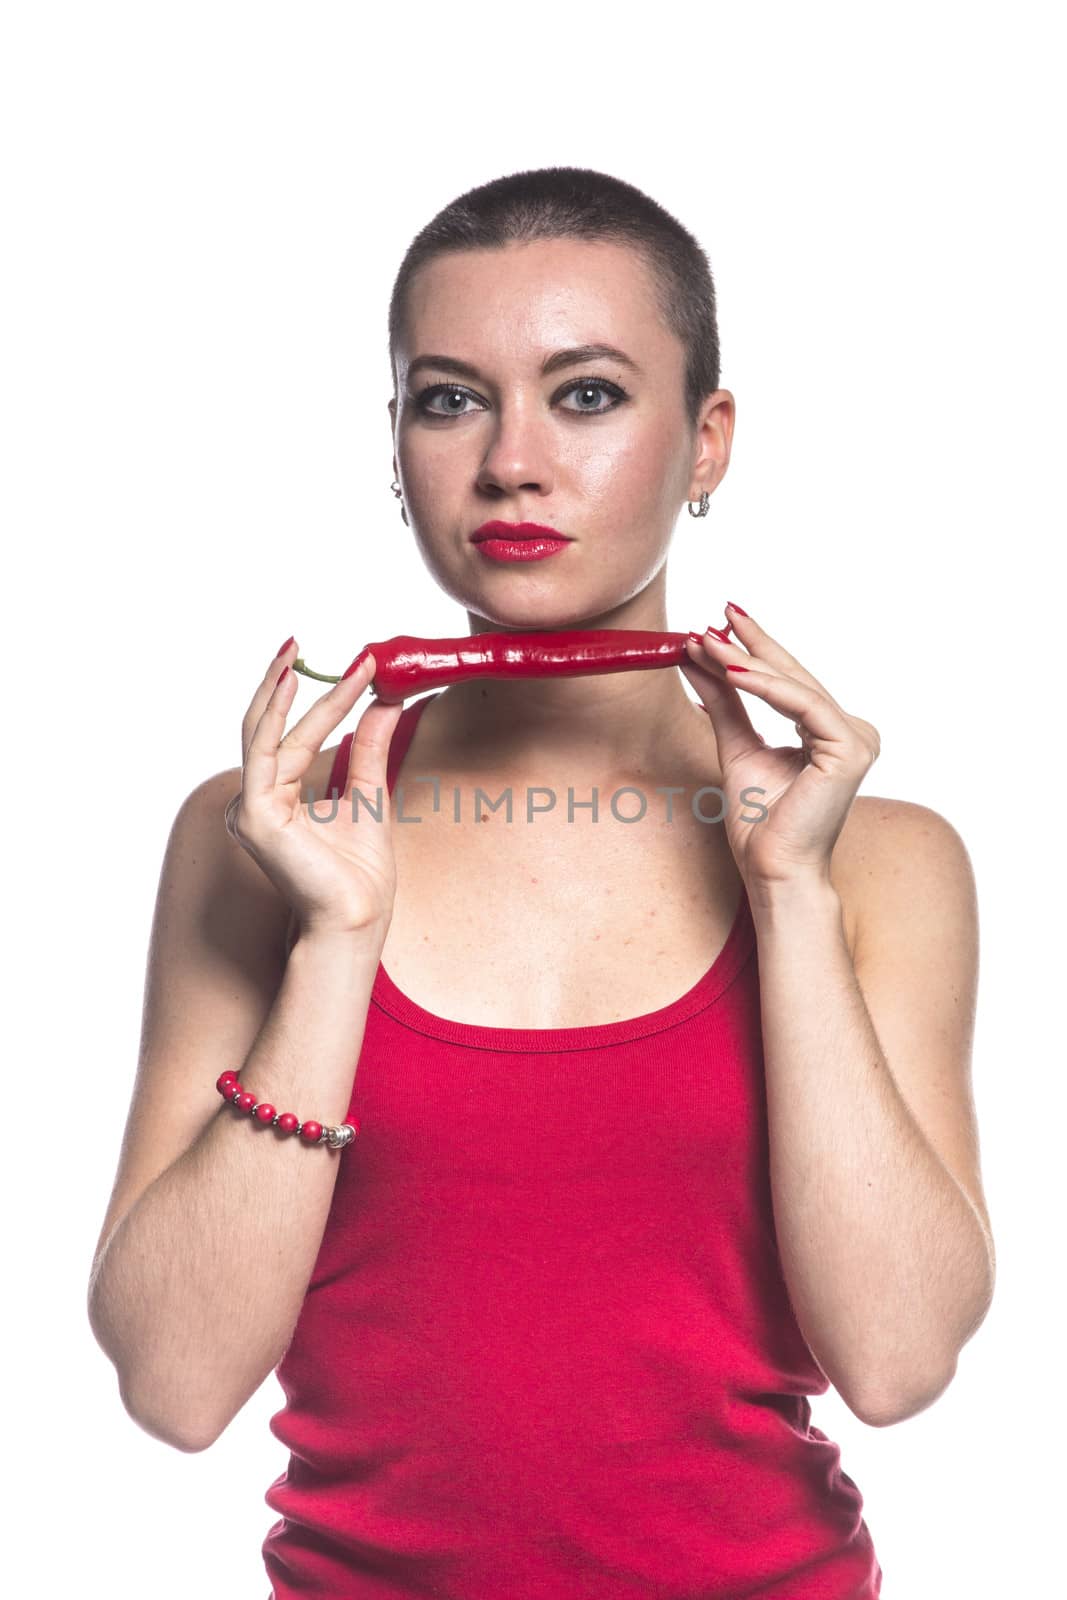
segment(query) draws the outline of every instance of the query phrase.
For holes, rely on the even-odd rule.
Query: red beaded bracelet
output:
[[[308,1143],[322,1143],[336,1149],[342,1149],[354,1140],[360,1129],[358,1121],[346,1121],[336,1127],[325,1126],[314,1120],[301,1121],[294,1113],[278,1113],[269,1102],[257,1102],[254,1094],[244,1089],[233,1070],[227,1070],[221,1074],[216,1083],[217,1091],[240,1112],[250,1114],[262,1123],[270,1123],[286,1135],[296,1132]]]

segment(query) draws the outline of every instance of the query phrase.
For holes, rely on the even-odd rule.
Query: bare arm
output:
[[[774,1209],[783,1269],[800,1326],[821,1367],[857,1415],[875,1427],[901,1420],[932,1404],[954,1377],[959,1351],[989,1310],[995,1282],[995,1253],[980,1176],[970,1066],[978,955],[976,898],[967,852],[952,826],[925,806],[869,800],[843,841],[852,895],[859,898],[859,946],[852,957],[842,929],[842,902],[834,884],[802,884],[755,898]]]
[[[382,941],[377,932],[304,934],[285,962],[286,903],[223,827],[226,798],[240,787],[239,772],[208,780],[183,806],[171,835],[161,880],[148,967],[141,1059],[121,1167],[94,1261],[89,1290],[89,1317],[96,1338],[117,1369],[123,1403],[141,1427],[183,1450],[207,1448],[252,1395],[283,1354],[295,1327],[328,1217],[339,1161],[358,1159],[358,1141],[339,1152],[254,1124],[225,1105],[214,1086],[219,1073],[231,1066],[258,1098],[325,1123],[340,1123],[347,1113]]]

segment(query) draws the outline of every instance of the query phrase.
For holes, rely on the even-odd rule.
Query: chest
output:
[[[538,817],[528,822],[519,803],[510,822],[501,814],[454,821],[446,804],[435,815],[429,806],[404,807],[422,820],[394,825],[397,889],[394,913],[380,960],[392,980],[409,999],[437,1016],[486,1027],[559,1028],[593,1026],[639,1016],[671,1004],[696,984],[727,942],[742,886],[722,827],[651,806],[639,821],[619,821],[602,805],[598,821],[579,811],[573,819]]]

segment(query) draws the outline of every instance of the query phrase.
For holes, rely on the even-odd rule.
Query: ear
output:
[[[693,475],[696,480],[696,494],[689,498],[698,498],[702,489],[713,492],[725,474],[729,464],[736,411],[736,402],[731,390],[719,389],[706,397],[698,422],[695,437],[697,448],[693,463]]]
[[[396,395],[388,402],[388,408],[390,415],[391,427],[391,431],[395,444],[396,430]],[[392,462],[393,477],[395,481],[399,481],[399,472],[397,460],[394,451]]]

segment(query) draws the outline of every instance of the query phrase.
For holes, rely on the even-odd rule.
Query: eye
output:
[[[464,411],[450,406],[447,411],[430,411],[429,401],[440,396],[446,396],[451,400],[456,397],[463,399],[473,399],[471,392],[454,384],[437,384],[423,389],[416,398],[417,409],[423,414],[437,417],[465,415]]]
[[[625,391],[618,386],[596,378],[581,378],[572,381],[560,394],[564,395],[575,393],[585,394],[593,390],[598,390],[614,399],[612,405],[595,409],[583,406],[574,408],[580,412],[596,415],[613,410],[628,397]]]
[[[573,380],[562,389],[557,398],[562,398],[573,393],[585,394],[594,390],[610,397],[614,401],[611,405],[595,407],[583,406],[568,408],[573,414],[602,415],[615,409],[629,398],[627,392],[618,385],[598,378],[588,377]],[[465,416],[471,413],[452,405],[443,410],[431,410],[429,402],[439,397],[446,397],[450,400],[478,400],[477,396],[470,390],[461,385],[450,383],[439,383],[423,389],[415,398],[417,408],[424,416],[438,418]]]

